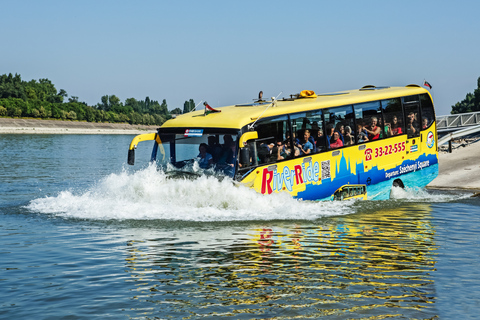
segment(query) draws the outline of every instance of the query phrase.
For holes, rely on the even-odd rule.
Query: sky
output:
[[[99,103],[103,95],[117,95],[123,103],[127,98],[166,100],[169,109],[182,108],[185,100],[206,101],[213,107],[250,102],[257,97],[261,89],[265,97],[286,97],[306,89],[321,93],[355,89],[366,85],[387,86],[422,85],[425,79],[431,84],[437,115],[449,114],[452,106],[477,88],[477,80],[480,76],[480,1],[446,1],[442,0],[402,1],[260,1],[125,1],[117,0],[88,1],[30,1],[0,0],[2,15],[0,22],[0,74],[17,73],[26,81],[47,78],[57,87],[91,106]]]

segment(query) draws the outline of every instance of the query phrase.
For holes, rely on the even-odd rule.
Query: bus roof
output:
[[[381,87],[367,86],[360,89],[322,94],[318,94],[316,98],[302,98],[290,99],[286,98],[277,100],[275,107],[266,108],[271,105],[271,101],[267,101],[260,103],[251,103],[215,108],[222,112],[215,112],[205,115],[203,110],[195,111],[180,115],[165,122],[161,128],[223,128],[240,129],[258,119],[259,117],[264,118],[314,110],[338,106],[356,104],[364,102],[380,100],[398,97],[427,93],[427,90],[417,85],[410,85],[405,87]]]

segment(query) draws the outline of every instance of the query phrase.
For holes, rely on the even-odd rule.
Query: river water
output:
[[[204,177],[194,180],[170,179],[147,164],[151,146],[137,149],[137,166],[126,166],[127,149],[132,137],[127,135],[0,135],[0,319],[345,319],[480,319],[480,200],[467,193],[450,193],[420,190],[395,190],[391,201],[301,202],[284,195],[263,196],[230,181]]]

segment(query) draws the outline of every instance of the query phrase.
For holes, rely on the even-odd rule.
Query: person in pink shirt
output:
[[[338,148],[343,147],[343,143],[338,132],[334,132],[332,139],[332,141],[330,143],[330,147],[331,149],[335,149]]]

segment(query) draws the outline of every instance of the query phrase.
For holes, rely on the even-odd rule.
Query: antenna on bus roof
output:
[[[271,97],[272,101],[265,109],[259,117],[250,125],[248,125],[248,129],[251,130],[252,130],[257,121],[259,120],[269,107],[274,106],[275,106],[278,98],[282,93],[281,91],[277,96],[278,97]]]
[[[189,112],[191,112],[195,111],[195,109],[204,101],[202,100]]]

